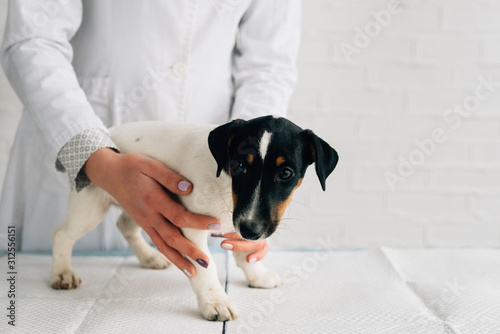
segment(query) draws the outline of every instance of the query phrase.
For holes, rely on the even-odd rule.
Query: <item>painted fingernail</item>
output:
[[[208,225],[208,229],[211,230],[221,230],[222,228],[221,224],[217,223],[212,223]]]
[[[248,263],[251,263],[249,264],[257,262],[257,258],[253,257],[254,258],[250,258],[248,261]]]
[[[222,248],[227,250],[231,250],[233,249],[233,245],[229,243],[223,243],[221,246]]]
[[[180,181],[178,184],[178,189],[184,192],[185,191],[189,188],[190,185],[191,187],[191,183],[187,181]]]
[[[201,266],[205,268],[206,268],[208,267],[208,263],[202,259],[200,259],[200,258],[195,261]]]
[[[182,270],[185,275],[189,278],[192,278],[192,275],[190,271],[186,269],[184,269]]]

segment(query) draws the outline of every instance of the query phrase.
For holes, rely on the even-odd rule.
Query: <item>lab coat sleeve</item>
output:
[[[24,105],[25,109],[32,117],[43,135],[47,145],[49,157],[55,164],[59,150],[77,134],[88,128],[96,128],[108,131],[93,110],[78,82],[72,63],[73,52],[70,41],[79,28],[82,18],[82,5],[81,0],[47,1],[24,1],[10,0],[8,7],[8,14],[4,39],[0,50],[2,66],[12,86]]]
[[[235,54],[233,58],[233,79],[235,87],[234,100],[230,119],[247,119],[264,115],[272,115],[286,116],[288,105],[297,77],[297,70],[296,63],[301,30],[301,0],[254,0],[251,4],[242,18],[239,29],[239,37]]]
[[[119,151],[116,145],[109,136],[109,134],[100,129],[86,129],[68,141],[58,153],[56,164],[56,170],[63,172],[67,172],[69,179],[71,190],[75,189],[78,192],[91,184],[90,180],[85,173],[82,168],[86,161],[93,153],[102,148],[111,148],[117,152]]]

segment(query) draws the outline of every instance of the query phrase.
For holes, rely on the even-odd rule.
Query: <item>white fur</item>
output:
[[[273,134],[266,131],[265,131],[262,136],[260,140],[259,146],[259,150],[262,161],[264,161],[268,150],[272,135]]]
[[[137,152],[153,157],[193,182],[193,191],[189,195],[179,197],[185,208],[192,212],[217,218],[222,224],[222,232],[233,230],[232,213],[231,178],[224,172],[216,179],[216,163],[208,148],[208,134],[215,127],[210,125],[193,125],[158,122],[127,123],[110,130],[112,138],[123,153]],[[98,225],[103,218],[111,204],[116,204],[112,197],[97,186],[90,186],[78,193],[73,191],[70,195],[67,214],[63,223],[53,231],[53,261],[51,281],[54,287],[70,289],[79,285],[81,281],[71,268],[71,253],[73,245],[78,239]],[[236,319],[238,315],[234,304],[225,293],[218,280],[216,266],[207,247],[207,231],[182,228],[183,235],[209,256],[210,264],[207,270],[188,257],[196,269],[196,274],[190,281],[197,298],[200,311],[206,319],[222,321]],[[141,264],[149,268],[166,268],[170,263],[164,256],[154,249],[143,239],[138,226],[125,212],[117,222],[118,227],[138,257]],[[280,277],[266,268],[259,262],[250,264],[246,262],[247,253],[234,253],[237,264],[243,269],[250,285],[254,287],[269,288],[281,285]],[[261,148],[269,146],[261,141]]]
[[[260,197],[261,187],[261,180],[259,180],[257,185],[253,193],[250,201],[250,205],[247,211],[242,215],[240,220],[244,220],[251,221],[255,218],[255,214],[257,211]]]

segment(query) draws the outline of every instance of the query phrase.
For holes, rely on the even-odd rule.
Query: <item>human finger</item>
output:
[[[266,241],[264,239],[262,247],[256,251],[252,253],[247,256],[247,261],[248,263],[252,263],[257,262],[262,260],[268,252],[269,251],[269,247]]]
[[[150,159],[144,168],[144,173],[156,181],[171,192],[177,195],[186,195],[191,192],[193,187],[191,182],[182,176],[168,168],[160,162],[154,159]]]
[[[237,240],[244,240],[237,232],[233,231],[234,232],[229,232],[224,234],[216,233],[212,233],[211,236],[213,237],[217,237],[230,239]]]
[[[262,260],[267,253],[269,248],[265,240],[259,241],[234,240],[226,240],[221,243],[222,248],[236,252],[247,252],[251,253],[247,257],[247,262],[251,262],[250,263]]]
[[[190,258],[197,262],[201,267],[207,268],[209,264],[209,260],[208,256],[197,247],[193,243],[183,236],[179,229],[166,220],[164,222],[156,225],[155,227],[156,231],[169,247],[173,248],[181,254]]]
[[[175,249],[169,246],[161,237],[156,230],[152,229],[148,231],[148,235],[150,236],[152,241],[156,246],[160,252],[165,256],[179,269],[189,278],[191,278],[196,274],[196,270],[192,263],[184,257]]]
[[[179,228],[188,228],[218,231],[222,228],[217,219],[209,216],[195,214],[188,211],[180,204],[171,199],[169,195],[165,193],[164,196],[159,196],[155,197],[155,206],[166,219]]]

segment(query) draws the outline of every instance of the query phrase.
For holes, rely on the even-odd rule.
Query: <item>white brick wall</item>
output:
[[[353,54],[349,62],[343,54],[341,43],[353,45],[358,31],[374,20],[373,12],[387,10],[389,1],[356,0],[304,1],[303,41],[301,48],[299,84],[291,104],[291,118],[300,124],[313,129],[337,149],[341,157],[340,164],[328,184],[326,193],[322,193],[311,169],[308,174],[307,181],[297,194],[289,215],[292,219],[284,222],[285,229],[275,238],[280,245],[286,246],[315,244],[317,236],[330,236],[339,246],[352,247],[372,245],[425,246],[500,246],[500,87],[454,129],[442,119],[445,111],[473,96],[480,77],[487,78],[490,74],[500,83],[500,2],[491,0],[405,0],[400,13],[392,15],[390,23],[371,39],[369,45]],[[435,128],[442,128],[448,140],[436,145],[434,152],[392,191],[383,175],[387,172],[397,173],[400,156],[408,160],[417,148],[415,141],[430,138]]]
[[[391,0],[303,0],[303,35],[299,62],[300,78],[290,106],[290,118],[305,127],[312,129],[338,150],[341,160],[328,182],[326,194],[322,192],[314,173],[314,169],[310,169],[302,187],[297,191],[288,214],[275,238],[275,243],[284,247],[316,247],[318,237],[340,247],[356,247],[372,245],[423,246],[500,246],[500,86],[455,128],[443,119],[445,112],[456,104],[461,105],[474,95],[480,77],[500,80],[500,2],[495,0],[403,0],[397,14],[392,14],[385,27],[377,30],[374,13],[388,11]],[[3,176],[13,135],[20,114],[21,106],[4,78],[0,74],[0,172]],[[385,173],[390,172],[398,176],[398,165],[401,158],[408,160],[413,157],[415,163],[412,174],[394,185],[394,192],[386,181]],[[434,151],[428,156],[419,152],[415,140],[429,139],[436,128],[441,128],[447,139],[435,145]],[[347,59],[341,45],[354,45],[359,29],[373,28],[367,47],[361,47]],[[0,0],[0,25],[3,29],[7,0]]]

